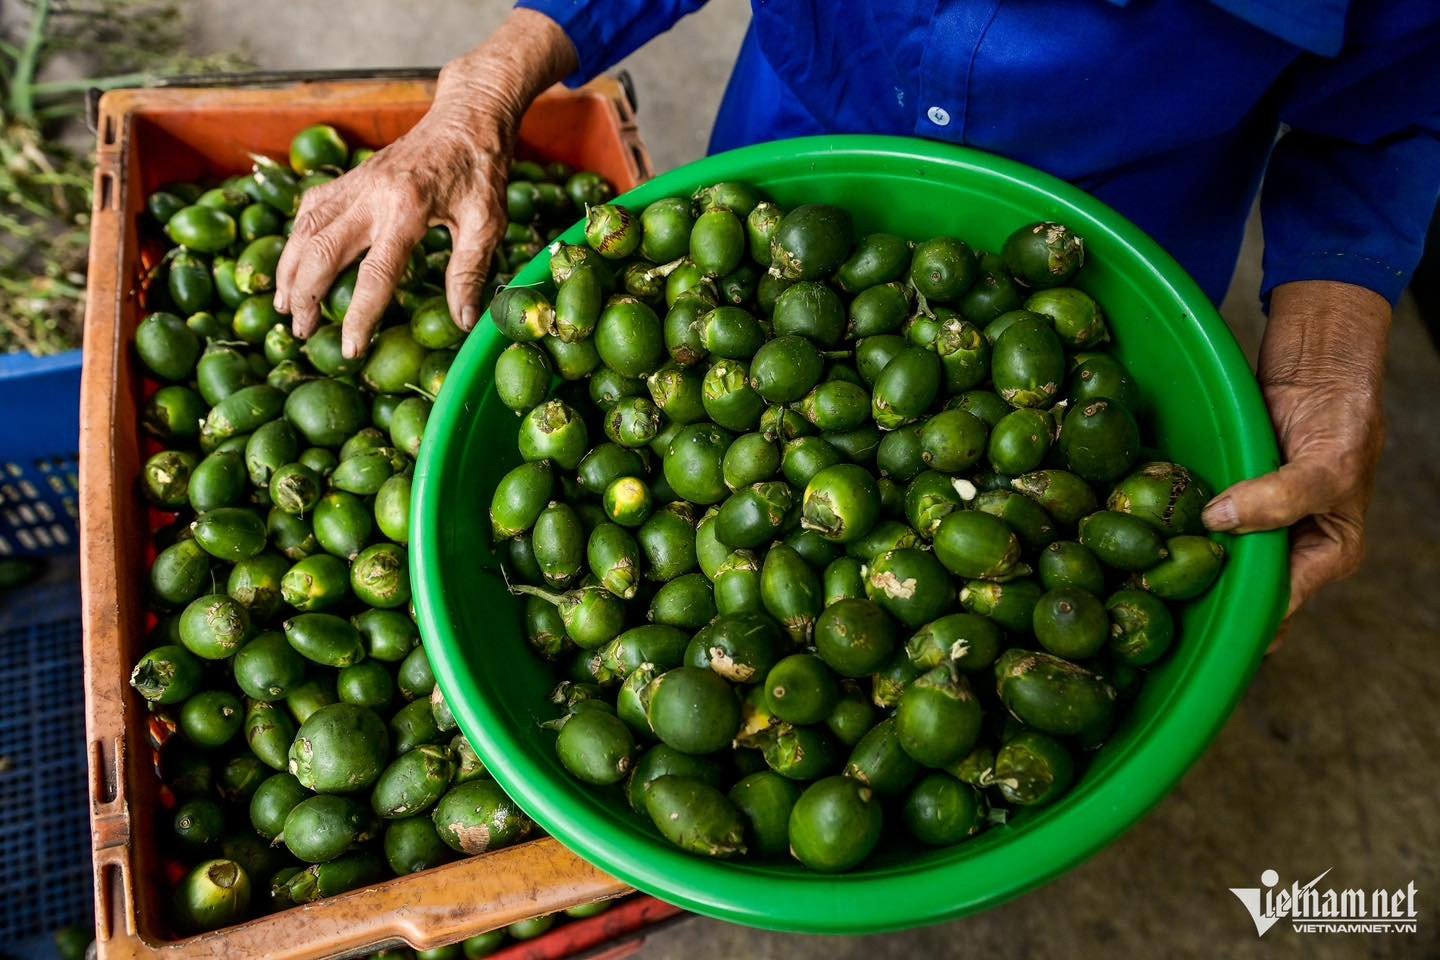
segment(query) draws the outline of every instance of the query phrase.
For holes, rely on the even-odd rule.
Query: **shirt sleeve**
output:
[[[548,17],[562,28],[576,49],[579,68],[563,81],[567,86],[576,87],[589,81],[650,40],[671,28],[679,19],[703,6],[706,0],[518,0],[515,7],[536,11]]]
[[[1290,281],[1322,279],[1349,282],[1375,291],[1394,303],[1401,296],[1420,258],[1427,229],[1440,193],[1440,74],[1433,65],[1440,56],[1440,29],[1433,23],[1417,25],[1400,16],[1333,59],[1308,56],[1297,62],[1279,87],[1279,118],[1288,128],[1277,141],[1262,190],[1261,209],[1265,243],[1262,297],[1267,300],[1274,287]]]

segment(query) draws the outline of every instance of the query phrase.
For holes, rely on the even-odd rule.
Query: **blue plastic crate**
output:
[[[86,758],[78,559],[74,555],[54,560],[41,580],[0,594],[0,703],[7,705],[0,713],[0,942],[8,949],[47,945],[54,930],[70,924],[88,925],[91,921],[92,893]],[[19,954],[35,956],[29,948]]]
[[[48,357],[34,357],[24,354],[0,354],[0,556],[38,556],[74,552],[78,547],[78,454],[81,351],[76,350]]]

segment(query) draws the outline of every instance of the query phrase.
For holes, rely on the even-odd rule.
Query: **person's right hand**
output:
[[[575,51],[559,27],[542,15],[519,9],[488,42],[442,70],[433,106],[412,130],[339,179],[307,190],[276,271],[275,309],[291,315],[294,335],[306,339],[320,324],[319,306],[336,276],[367,248],[343,324],[343,353],[352,358],[364,353],[415,247],[429,226],[442,223],[451,229],[452,249],[446,273],[446,297],[453,319],[466,332],[479,320],[479,299],[494,249],[506,226],[505,185],[520,119],[536,93],[574,69]]]

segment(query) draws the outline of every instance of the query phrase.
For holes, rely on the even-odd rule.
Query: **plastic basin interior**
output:
[[[524,643],[516,600],[508,595],[489,547],[488,507],[494,484],[515,462],[516,416],[501,405],[490,385],[494,360],[506,344],[490,322],[484,320],[458,356],[430,421],[416,474],[411,562],[421,630],[440,685],[462,728],[498,781],[544,828],[598,867],[654,895],[709,916],[771,929],[813,933],[869,933],[927,924],[989,907],[1041,884],[1102,848],[1158,802],[1203,751],[1243,693],[1269,642],[1285,603],[1287,548],[1284,532],[1227,539],[1229,559],[1218,585],[1181,615],[1182,641],[1149,679],[1112,739],[1092,758],[1078,786],[1050,807],[1027,812],[965,844],[931,851],[888,839],[862,869],[840,876],[818,875],[789,862],[714,861],[691,856],[671,846],[625,803],[619,787],[599,791],[571,779],[555,757],[552,734],[537,725],[556,711],[546,698],[557,677]],[[1229,330],[1193,281],[1153,241],[1114,211],[1073,187],[1025,166],[964,148],[901,138],[840,136],[776,142],[711,157],[654,179],[619,199],[632,209],[724,179],[757,183],[786,208],[804,202],[833,202],[853,212],[858,233],[885,230],[916,239],[947,233],[994,251],[1014,227],[1043,218],[1065,222],[1085,236],[1089,260],[1077,283],[1096,297],[1110,315],[1116,351],[1144,391],[1144,434],[1164,455],[1193,467],[1214,489],[1273,470],[1279,462],[1273,432],[1254,378]],[[548,282],[548,252],[518,274],[516,284]],[[563,240],[584,242],[578,225]]]

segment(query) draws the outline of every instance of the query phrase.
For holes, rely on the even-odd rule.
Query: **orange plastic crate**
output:
[[[318,121],[336,125],[352,145],[381,147],[414,126],[432,100],[433,81],[290,82],[269,88],[117,90],[102,97],[97,121],[98,151],[81,403],[80,505],[86,705],[98,956],[103,960],[138,957],[308,958],[362,954],[386,945],[439,946],[529,917],[624,893],[626,886],[587,865],[549,838],[533,841],[193,937],[177,939],[167,921],[168,884],[155,830],[163,792],[153,770],[145,704],[127,684],[131,666],[145,647],[147,616],[143,601],[150,533],[155,521],[138,496],[138,474],[146,452],[138,418],[146,387],[129,346],[139,319],[146,260],[139,233],[147,194],[166,182],[217,177],[249,169],[251,152],[284,157],[293,133]],[[599,171],[623,192],[652,174],[621,84],[607,77],[580,91],[553,90],[538,99],[520,129],[519,155]],[[557,957],[602,945],[679,912],[646,897],[590,920],[566,926],[512,949],[527,957]]]

